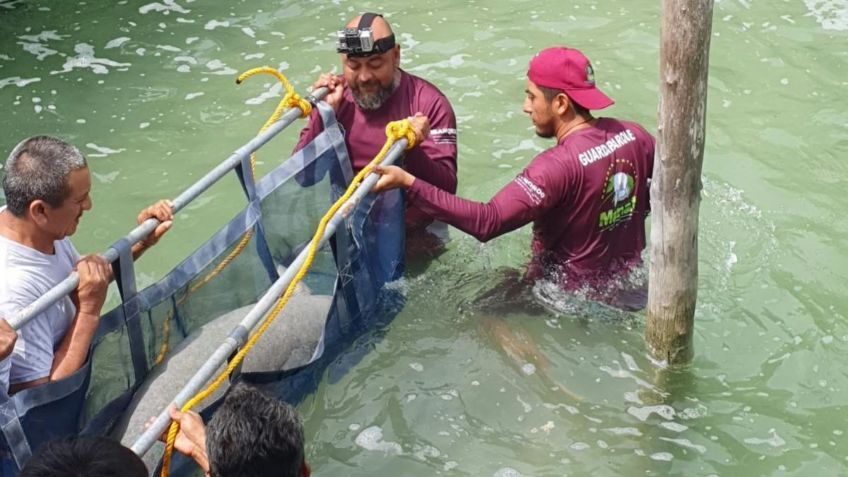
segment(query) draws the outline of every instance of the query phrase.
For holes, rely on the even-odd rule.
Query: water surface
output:
[[[522,267],[528,256],[529,228],[482,245],[455,230],[448,252],[397,284],[407,293],[407,306],[391,324],[362,339],[330,369],[316,394],[300,405],[309,441],[308,458],[318,476],[423,475],[513,476],[604,475],[840,475],[848,470],[848,374],[844,365],[848,344],[845,289],[848,271],[843,242],[848,230],[840,212],[846,182],[848,143],[848,3],[844,0],[719,0],[715,4],[700,242],[700,288],[696,319],[696,358],[689,370],[661,373],[645,354],[642,314],[619,316],[585,304],[576,312],[537,317],[518,311],[490,320],[474,308],[473,298],[493,285],[498,267]],[[551,142],[535,138],[521,106],[527,60],[539,49],[559,43],[579,47],[593,60],[599,85],[617,101],[605,114],[634,120],[656,130],[660,2],[642,0],[369,2],[331,1],[138,2],[1,0],[0,13],[0,149],[6,153],[22,138],[37,133],[60,134],[87,153],[94,178],[94,207],[73,239],[82,253],[101,250],[132,225],[137,210],[161,197],[173,197],[252,136],[275,106],[281,90],[270,79],[256,78],[237,88],[233,77],[250,66],[279,66],[302,92],[321,71],[339,69],[331,41],[336,28],[362,9],[382,9],[396,28],[406,69],[435,83],[453,101],[460,127],[460,195],[486,200]],[[145,284],[161,276],[243,206],[239,184],[230,177],[181,214],[170,237],[139,264]],[[268,145],[259,156],[261,173],[286,157],[297,137],[294,128]],[[523,363],[499,345],[500,331],[537,353]]]

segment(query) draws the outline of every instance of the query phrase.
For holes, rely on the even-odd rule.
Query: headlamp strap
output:
[[[396,45],[394,34],[378,40],[373,40],[373,32],[371,28],[373,22],[376,17],[384,17],[380,14],[368,12],[361,15],[359,22],[356,28],[346,28],[338,32],[339,38],[339,43],[337,48],[337,52],[346,54],[350,57],[365,57],[377,54],[381,54],[391,50]]]
[[[357,28],[361,30],[366,28],[370,28],[374,20],[378,16],[382,18],[383,15],[371,12],[365,12],[361,17]]]

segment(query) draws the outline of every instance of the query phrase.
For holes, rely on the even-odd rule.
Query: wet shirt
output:
[[[455,115],[446,97],[432,84],[420,78],[401,71],[401,80],[397,90],[378,110],[363,111],[355,103],[350,89],[346,88],[342,101],[336,112],[337,119],[345,131],[345,142],[355,173],[365,167],[380,151],[386,140],[385,128],[387,123],[407,118],[420,112],[429,118],[431,131],[430,138],[406,153],[404,164],[406,170],[442,190],[455,194],[457,185],[457,136]],[[315,138],[324,129],[318,111],[312,111],[308,124],[302,131],[294,151],[299,151]],[[407,209],[406,222],[408,226],[426,226],[433,221],[417,207],[411,206]]]
[[[63,280],[72,272],[80,257],[68,238],[54,242],[54,254],[45,254],[0,236],[0,316],[14,316]],[[33,381],[48,376],[52,368],[54,351],[61,342],[70,326],[76,313],[76,309],[69,296],[65,297],[31,320],[18,331],[19,336],[12,353],[0,366],[0,383],[6,390],[10,384]]]
[[[514,179],[485,204],[459,198],[438,189],[418,178],[408,192],[409,200],[436,219],[450,224],[484,242],[533,221],[532,259],[527,277],[537,279],[559,273],[555,278],[573,284],[581,279],[610,278],[640,262],[641,252],[645,246],[644,220],[649,212],[649,184],[653,168],[654,138],[637,124],[609,118],[599,118],[594,125],[568,135],[556,146],[541,153]]]

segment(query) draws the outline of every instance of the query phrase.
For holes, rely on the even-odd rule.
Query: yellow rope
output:
[[[307,101],[299,96],[295,91],[285,76],[276,69],[268,67],[262,67],[249,70],[243,73],[237,78],[236,83],[240,84],[250,77],[259,74],[269,74],[275,76],[287,92],[279,105],[284,107],[299,108],[302,112],[302,117],[306,117],[311,113],[312,105]],[[279,117],[278,117],[270,122],[275,122]],[[282,108],[277,110],[281,112]],[[266,126],[270,125],[266,122]]]
[[[275,69],[268,67],[252,68],[238,76],[235,82],[239,85],[249,78],[259,74],[269,74],[275,77],[284,87],[286,93],[273,112],[260,129],[260,133],[264,132],[272,125],[278,121],[287,108],[299,108],[302,112],[302,117],[307,117],[313,108],[310,103],[302,99],[294,90],[290,83],[284,75]],[[195,283],[177,303],[177,305],[184,303],[187,298],[218,275],[236,258],[241,254],[253,238],[254,230],[250,229],[245,234],[230,254],[199,282]],[[154,360],[154,366],[160,364],[167,355],[169,348],[170,332],[171,328],[170,323],[174,313],[172,308],[167,316],[163,325],[163,341],[158,354]],[[256,156],[253,152],[250,157],[251,177],[255,179],[256,169]]]
[[[387,140],[381,150],[373,160],[355,176],[345,193],[334,203],[320,221],[316,231],[311,240],[305,261],[293,279],[284,293],[276,303],[265,320],[229,363],[226,369],[222,372],[203,390],[198,393],[181,407],[181,412],[187,412],[212,394],[242,362],[244,358],[276,318],[288,302],[297,286],[305,276],[312,264],[318,249],[318,244],[323,236],[328,223],[343,204],[347,202],[363,179],[383,160],[393,144],[401,139],[408,139],[407,149],[414,147],[417,139],[409,119],[390,123],[386,127]],[[166,445],[160,477],[167,477],[169,472],[171,457],[179,427],[178,421],[172,421],[168,431]]]

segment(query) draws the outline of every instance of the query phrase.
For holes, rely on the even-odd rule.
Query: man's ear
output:
[[[30,203],[28,209],[28,214],[30,219],[36,224],[42,227],[47,225],[48,219],[47,214],[47,210],[50,206],[44,201],[40,199],[37,199]]]
[[[553,105],[554,112],[559,116],[564,116],[568,111],[571,106],[570,100],[565,93],[560,93],[554,98]]]
[[[310,477],[311,473],[311,470],[309,466],[306,462],[305,459],[302,463],[302,467],[301,472],[302,477]]]
[[[396,44],[393,49],[392,55],[397,66],[400,67],[400,62],[401,48],[399,44]]]

